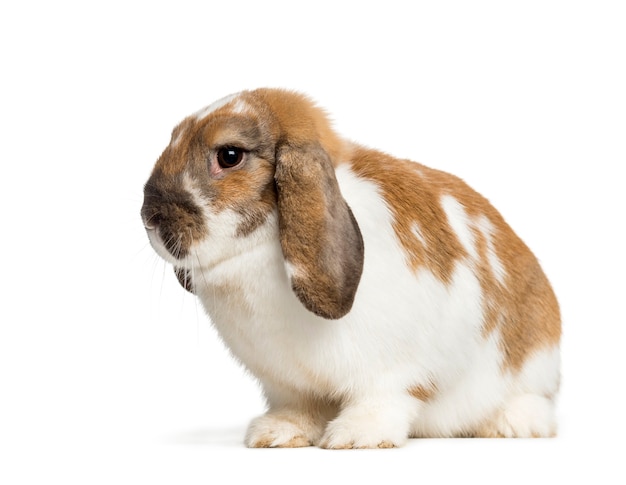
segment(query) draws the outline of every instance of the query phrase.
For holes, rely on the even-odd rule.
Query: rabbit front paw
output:
[[[291,448],[312,446],[317,437],[321,432],[308,417],[299,415],[295,413],[282,413],[278,414],[268,413],[254,419],[250,424],[247,431],[245,441],[246,446],[252,448]]]

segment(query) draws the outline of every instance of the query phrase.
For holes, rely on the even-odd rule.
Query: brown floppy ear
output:
[[[326,319],[338,319],[348,313],[352,306],[363,268],[364,247],[360,230],[351,210],[341,195],[331,160],[326,152],[317,141],[297,145],[286,143],[279,147],[276,153],[276,169],[275,178],[278,194],[279,230],[281,247],[289,269],[293,291],[308,310]]]

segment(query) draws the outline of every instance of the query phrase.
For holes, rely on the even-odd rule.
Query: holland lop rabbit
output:
[[[547,437],[556,434],[555,399],[559,385],[560,314],[555,295],[535,257],[489,202],[457,177],[344,140],[333,131],[324,112],[303,95],[286,90],[260,89],[226,97],[182,121],[174,130],[170,143],[158,160],[144,189],[143,222],[154,251],[173,265],[181,286],[196,294],[229,350],[261,383],[269,407],[266,413],[250,422],[244,443],[250,447],[386,448],[404,445],[409,437]]]

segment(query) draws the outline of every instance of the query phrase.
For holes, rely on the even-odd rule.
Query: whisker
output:
[[[159,216],[160,214],[157,212],[156,212],[152,214],[145,220],[145,224],[147,224],[153,221],[153,219]]]
[[[162,300],[164,283],[165,279],[166,270],[166,266],[167,266],[164,261],[160,288],[159,293],[159,299]]]
[[[182,235],[181,233],[178,237],[175,247],[174,251],[174,255],[176,259],[179,259],[182,252]]]
[[[152,265],[151,284],[151,288],[155,287],[154,286],[155,277],[158,265],[162,260],[155,254],[153,254],[151,259],[152,261]]]
[[[134,253],[132,255],[130,258],[130,262],[133,263],[139,256],[142,253],[146,250],[146,248],[150,246],[150,241],[145,241],[147,242],[144,242],[141,248]],[[152,250],[153,256],[156,256]]]
[[[196,326],[197,342],[200,346],[200,316],[198,310],[198,301],[197,294],[196,275],[196,266],[194,258],[199,261],[199,258],[197,253],[197,249],[192,249],[192,258],[190,258],[190,267],[191,285],[194,291],[195,298],[194,299],[194,305],[196,317]],[[191,242],[193,236],[190,228],[188,228],[188,233]]]
[[[167,238],[168,239],[163,241],[163,244],[168,251],[170,251],[170,253],[176,257],[176,255],[174,251],[174,249],[170,249],[170,247],[175,236],[176,235],[172,234]]]
[[[203,271],[200,270],[200,273],[204,282],[206,288],[209,288],[209,285],[207,281]],[[198,267],[201,268],[201,264],[197,251],[194,251],[194,254],[198,264]]]

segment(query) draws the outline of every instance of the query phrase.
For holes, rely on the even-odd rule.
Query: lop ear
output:
[[[319,143],[314,142],[300,145],[286,143],[278,148],[276,155],[276,169],[275,178],[278,196],[279,228],[280,240],[293,291],[308,310],[324,318],[337,319],[348,313],[352,306],[363,269],[364,246],[360,230],[352,212],[341,194],[329,156]]]

